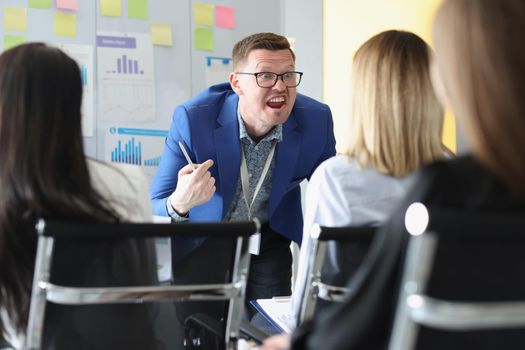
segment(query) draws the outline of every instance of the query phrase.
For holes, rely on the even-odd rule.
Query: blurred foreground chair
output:
[[[343,287],[352,274],[359,266],[368,250],[374,234],[377,228],[372,226],[321,227],[317,224],[312,227],[311,234],[311,246],[308,261],[306,266],[307,272],[301,275],[307,278],[296,282],[297,293],[293,298],[300,298],[297,302],[299,306],[296,318],[299,325],[313,318],[319,299],[324,301],[340,303],[346,300],[350,291],[347,287]],[[342,269],[338,271],[330,271],[334,266],[326,263],[329,244],[332,252],[337,253],[334,257]]]
[[[211,318],[202,317],[197,313],[188,313],[186,336],[194,337],[185,339],[184,348],[193,349],[236,349],[240,336],[240,327],[244,306],[244,300],[249,263],[248,240],[249,236],[259,231],[261,225],[256,221],[237,223],[200,223],[168,224],[86,223],[47,221],[42,220],[37,224],[38,244],[25,349],[41,349],[48,329],[46,313],[46,307],[48,303],[63,305],[67,308],[98,308],[108,306],[98,304],[123,304],[148,305],[153,302],[188,302],[205,300],[228,301],[224,325],[218,324]],[[226,257],[227,252],[217,252],[220,259],[231,262],[233,267],[226,275],[229,281],[222,283],[215,283],[184,285],[166,285],[72,286],[53,283],[53,273],[55,269],[54,246],[64,240],[85,244],[93,241],[116,241],[134,239],[146,239],[154,237],[174,237],[172,236],[194,237],[210,236],[217,240],[231,240],[233,244],[232,255]],[[204,344],[200,338],[201,332],[194,330],[202,327],[219,336],[216,344]],[[98,323],[102,326],[105,320],[92,318],[92,328],[96,329]],[[132,337],[138,334],[110,334],[111,337]],[[157,349],[156,344],[148,344],[142,348]],[[114,348],[123,348],[118,342],[112,342]],[[206,267],[201,265],[201,270],[205,275]],[[147,330],[144,330],[143,337],[148,338]],[[106,314],[98,312],[97,316]],[[130,315],[123,314],[124,319]],[[62,260],[60,264],[68,264]]]
[[[444,211],[432,208],[428,209],[420,203],[413,203],[406,212],[405,222],[410,236],[394,325],[389,346],[390,350],[431,349],[525,349],[525,217],[514,214],[478,214]]]

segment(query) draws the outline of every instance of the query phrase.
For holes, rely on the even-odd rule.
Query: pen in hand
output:
[[[196,169],[196,165],[193,163],[188,154],[182,142],[180,141],[179,140],[178,144],[181,150],[189,165],[194,169]]]

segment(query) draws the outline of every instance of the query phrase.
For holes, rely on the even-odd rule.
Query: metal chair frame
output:
[[[240,326],[243,313],[246,287],[250,261],[249,246],[249,236],[260,231],[260,223],[256,219],[249,222],[227,223],[144,224],[130,223],[109,224],[105,223],[78,223],[40,220],[37,224],[38,243],[26,340],[24,349],[40,349],[47,301],[65,305],[104,304],[113,303],[135,303],[176,301],[229,300],[229,305],[224,342],[226,349],[236,349],[240,334]],[[165,286],[144,286],[89,288],[82,288],[58,285],[50,283],[51,265],[55,238],[67,238],[96,239],[171,237],[175,235],[193,237],[211,236],[237,239],[231,282],[220,284],[208,284]]]
[[[351,291],[347,288],[332,285],[322,282],[322,268],[325,260],[329,241],[342,242],[357,242],[371,239],[376,229],[371,226],[322,227],[314,223],[311,232],[312,246],[309,253],[308,266],[308,272],[306,280],[306,289],[304,297],[301,300],[298,318],[298,325],[313,318],[318,298],[329,302],[342,303],[347,299]]]
[[[433,298],[425,294],[428,282],[434,262],[434,257],[441,237],[446,235],[461,234],[466,236],[470,239],[490,239],[495,241],[509,238],[523,236],[525,220],[519,217],[505,216],[479,216],[442,212],[434,213],[430,212],[430,226],[421,234],[411,236],[409,241],[395,319],[388,350],[406,350],[415,348],[419,326],[448,331],[468,331],[525,328],[525,301],[458,302]],[[473,222],[484,229],[472,231],[471,226]],[[440,226],[454,226],[453,230],[444,229]]]

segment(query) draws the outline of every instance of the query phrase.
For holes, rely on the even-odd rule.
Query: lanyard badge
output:
[[[275,151],[276,145],[276,141],[274,141],[271,149],[267,158],[260,177],[258,181],[251,200],[249,198],[249,178],[247,166],[244,152],[241,148],[241,164],[240,168],[241,182],[243,195],[246,205],[248,209],[248,216],[251,220],[251,210],[256,197],[258,194],[266,176],[269,170],[270,165]],[[257,233],[250,236],[249,248],[249,252],[254,255],[258,255],[260,251],[261,233]]]

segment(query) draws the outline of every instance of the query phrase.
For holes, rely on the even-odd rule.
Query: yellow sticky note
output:
[[[100,0],[100,7],[101,15],[104,16],[111,16],[118,17],[122,15],[122,1],[120,0]]]
[[[4,24],[3,26],[4,30],[23,32],[26,32],[27,26],[27,8],[9,7],[4,7]]]
[[[199,25],[213,26],[214,22],[213,14],[214,10],[214,5],[210,4],[200,3],[195,3],[194,6],[194,24]]]
[[[153,44],[158,45],[169,46],[173,46],[172,35],[172,29],[169,24],[153,23],[151,26],[151,36]]]
[[[214,39],[213,30],[210,28],[194,28],[194,46],[196,50],[200,50],[213,51],[214,49]]]
[[[8,50],[12,47],[19,45],[26,42],[26,38],[25,36],[11,35],[4,35],[4,50]]]
[[[54,34],[58,36],[71,37],[76,37],[77,25],[77,15],[74,13],[66,13],[56,12],[54,18]]]

